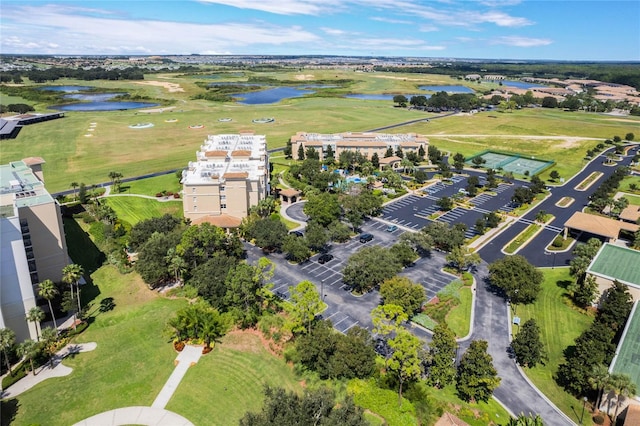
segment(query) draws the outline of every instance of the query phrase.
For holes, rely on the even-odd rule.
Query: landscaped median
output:
[[[543,230],[545,225],[551,222],[555,217],[552,216],[546,220],[544,225],[537,222],[531,224],[520,233],[506,245],[503,247],[502,252],[508,255],[516,254],[519,250],[527,244],[539,233]]]
[[[577,185],[574,189],[577,191],[584,191],[590,188],[603,174],[602,172],[592,172],[590,175]]]

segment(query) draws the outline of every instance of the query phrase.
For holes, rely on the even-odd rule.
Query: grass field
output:
[[[152,199],[143,198],[132,196],[117,196],[113,197],[107,197],[102,199],[116,212],[118,218],[132,225],[136,225],[139,221],[161,216],[168,213],[179,217],[183,217],[183,209],[181,200],[171,200],[166,202],[162,202]]]
[[[624,192],[635,192],[630,189],[630,185],[634,184],[637,186],[636,187],[640,188],[640,176],[636,176],[634,175],[632,176],[626,176],[622,181],[620,185],[620,190]],[[635,191],[639,191],[638,189]]]
[[[85,295],[95,295],[93,312],[103,298],[112,297],[116,307],[111,311],[97,314],[95,320],[87,330],[77,338],[77,342],[98,342],[97,350],[66,359],[64,364],[74,369],[71,375],[60,378],[50,379],[17,397],[18,406],[13,424],[69,425],[106,410],[135,405],[150,405],[173,370],[173,361],[176,355],[164,332],[165,320],[187,302],[163,299],[148,289],[136,274],[121,275],[111,266],[103,266],[92,275],[93,287],[84,290]],[[190,412],[180,413],[189,416]],[[3,411],[3,416],[10,414]]]
[[[42,156],[46,162],[44,169],[48,188],[52,193],[67,189],[72,181],[90,184],[107,181],[109,171],[118,171],[126,177],[152,172],[185,167],[208,134],[251,130],[266,135],[270,148],[284,146],[287,140],[298,131],[327,133],[368,130],[433,115],[417,111],[395,108],[390,101],[367,101],[337,97],[324,97],[320,94],[305,98],[292,99],[269,105],[249,105],[194,100],[190,97],[204,89],[197,88],[196,81],[216,82],[199,76],[182,77],[168,74],[147,76],[146,80],[162,80],[181,84],[185,91],[170,93],[163,88],[122,81],[91,82],[92,86],[123,91],[156,99],[164,106],[174,106],[173,110],[157,113],[146,113],[139,111],[87,112],[67,112],[66,118],[24,127],[17,139],[3,141],[2,161],[7,162],[30,156]],[[581,167],[585,152],[599,141],[617,134],[623,134],[640,123],[640,119],[633,117],[618,118],[586,113],[572,113],[546,109],[524,109],[510,113],[485,113],[449,117],[387,130],[395,133],[414,132],[427,134],[433,144],[444,150],[471,155],[489,148],[553,160],[559,164],[554,168],[564,177],[569,177]],[[305,81],[349,79],[357,80],[348,87],[332,89],[330,93],[339,96],[348,93],[418,93],[417,86],[431,84],[461,84],[447,76],[377,73],[367,74],[333,70],[306,70],[312,77]],[[224,80],[243,80],[252,75],[295,81],[298,72],[287,72],[246,73],[242,76]],[[129,124],[152,122],[155,126],[149,129],[129,129]],[[268,124],[253,124],[252,118],[273,117],[275,122]],[[93,137],[84,137],[91,122],[97,123]],[[87,84],[79,81],[64,80],[56,84]],[[194,130],[187,128],[193,124],[204,124],[204,129]],[[483,90],[496,85],[470,85]],[[233,118],[231,122],[218,122],[221,117]],[[169,118],[179,120],[173,124],[164,121]],[[535,135],[538,139],[522,138],[526,135]],[[599,140],[580,140],[581,136]],[[558,136],[568,136],[563,139],[551,139]],[[35,105],[43,112],[44,105]]]
[[[158,193],[163,191],[178,192],[183,189],[179,179],[174,173],[168,174],[159,176],[125,183],[121,185],[121,193],[139,194],[143,195],[154,196]]]
[[[471,307],[473,302],[471,288],[469,287],[462,287],[459,291],[459,297],[460,303],[450,310],[446,317],[446,322],[449,327],[455,334],[459,338],[467,336],[469,332],[471,320]]]
[[[263,386],[267,384],[274,386],[283,387],[289,391],[298,391],[302,388],[296,380],[292,367],[288,366],[283,360],[272,355],[264,348],[258,336],[246,333],[226,335],[211,353],[201,358],[197,365],[190,368],[166,408],[183,415],[197,425],[222,425],[238,424],[239,419],[248,411],[259,411],[262,404]]]
[[[624,199],[625,197],[629,202],[630,205],[633,205],[640,206],[640,196],[632,195],[624,195]]]
[[[541,330],[541,339],[547,352],[548,359],[545,365],[540,365],[530,369],[525,367],[526,374],[543,393],[566,414],[575,421],[578,421],[572,407],[582,408],[582,401],[565,392],[553,379],[558,367],[564,360],[563,352],[566,347],[573,344],[574,340],[589,326],[593,318],[572,307],[569,302],[566,287],[573,279],[569,273],[569,268],[557,268],[553,269],[543,269],[544,279],[541,290],[536,302],[530,305],[517,305],[517,314],[523,323],[533,317]]]

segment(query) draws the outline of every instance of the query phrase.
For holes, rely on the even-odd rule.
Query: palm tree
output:
[[[597,390],[597,397],[595,407],[595,411],[599,411],[600,406],[604,389],[610,382],[610,375],[608,369],[608,367],[602,364],[596,364],[593,368],[590,376],[588,380],[591,385],[593,389]]]
[[[73,189],[74,193],[74,200],[77,199],[76,189],[79,185],[78,182],[73,181],[70,185]]]
[[[181,277],[183,273],[187,270],[187,265],[184,259],[180,256],[175,253],[175,249],[172,248],[168,250],[167,257],[166,255],[165,259],[169,265],[167,269],[175,275],[176,282],[180,282]]]
[[[22,357],[29,359],[31,367],[31,370],[35,376],[36,372],[34,368],[33,359],[37,355],[39,350],[39,346],[37,342],[31,339],[27,339],[21,343],[18,347],[18,354]]]
[[[409,172],[413,171],[414,167],[415,167],[412,161],[405,157],[401,160],[400,166],[401,165],[403,168],[403,172],[406,173],[408,168],[411,171]]]
[[[53,367],[53,356],[55,352],[58,337],[57,330],[51,327],[47,327],[42,330],[42,341],[44,350],[50,361],[50,366]]]
[[[613,423],[616,423],[621,400],[623,400],[628,397],[636,394],[637,390],[635,383],[631,379],[628,375],[624,374],[612,374],[611,377],[611,382],[617,397],[616,400],[616,407],[613,419]]]
[[[43,310],[39,306],[35,306],[28,311],[26,317],[27,321],[34,322],[36,329],[37,340],[40,340],[39,332],[40,322],[44,319],[45,315]]]
[[[57,325],[56,320],[52,306],[51,300],[52,300],[60,293],[55,285],[51,280],[47,279],[40,283],[38,287],[38,296],[42,297],[48,301],[50,311],[56,331],[57,334]]]
[[[82,278],[84,271],[81,265],[75,264],[69,264],[63,268],[62,273],[62,281],[70,285],[71,290],[71,294],[73,297],[73,287],[75,284],[77,295],[78,313],[80,313],[81,309],[80,295],[79,280]]]
[[[13,374],[8,356],[8,352],[13,346],[15,344],[16,336],[14,331],[10,329],[6,328],[2,328],[0,331],[0,348],[4,354],[7,368],[11,376],[13,376]]]

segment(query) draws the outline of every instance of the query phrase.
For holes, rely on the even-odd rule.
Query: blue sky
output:
[[[226,54],[400,56],[450,58],[586,60],[640,60],[640,1],[561,1],[489,0],[469,1],[447,0],[223,0],[173,1],[169,0],[75,1],[58,1],[2,0],[0,7],[0,52],[30,54],[113,54],[136,55],[161,54]]]

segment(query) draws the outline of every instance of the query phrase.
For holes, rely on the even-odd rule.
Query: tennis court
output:
[[[479,153],[465,162],[469,165],[473,165],[473,159],[479,157],[485,160],[481,167],[490,168],[496,170],[501,170],[519,175],[534,175],[553,165],[554,162],[525,157],[519,154],[513,154],[501,153],[493,151],[486,151]]]

